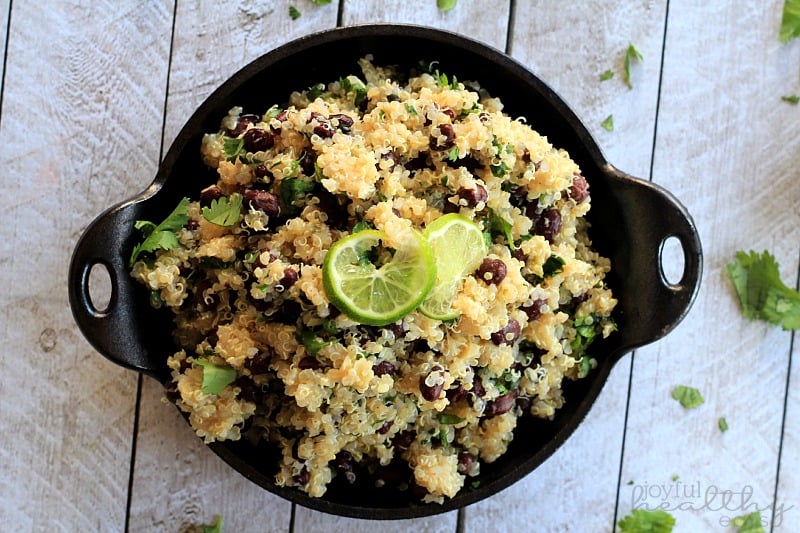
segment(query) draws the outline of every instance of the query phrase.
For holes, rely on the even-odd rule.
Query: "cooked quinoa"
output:
[[[611,265],[591,248],[584,217],[591,207],[588,185],[575,162],[522,120],[503,115],[501,103],[472,82],[465,84],[435,71],[405,74],[374,66],[368,56],[360,61],[362,77],[351,76],[291,94],[287,103],[257,110],[231,109],[217,132],[203,136],[202,160],[219,174],[217,184],[201,190],[185,210],[186,223],[174,231],[178,241],[141,255],[133,264],[132,275],[152,292],[151,303],[174,311],[177,352],[166,361],[173,374],[167,397],[186,413],[195,432],[206,441],[264,439],[282,450],[276,484],[296,487],[317,498],[335,476],[353,479],[369,475],[378,487],[397,477],[380,474],[387,468],[404,471],[401,484],[417,489],[425,502],[443,502],[507,450],[520,416],[551,418],[563,403],[562,380],[582,378],[597,363],[584,351],[594,338],[608,336],[616,328],[610,317],[616,302],[603,280]],[[384,328],[359,324],[333,306],[323,287],[323,260],[332,243],[364,227],[381,229],[389,238],[410,227],[422,231],[430,222],[455,211],[477,223],[491,243],[485,260],[461,284],[452,306],[461,316],[446,322],[429,318],[416,310]],[[214,210],[233,210],[225,221]]]

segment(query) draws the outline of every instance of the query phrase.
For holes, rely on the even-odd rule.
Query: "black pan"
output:
[[[463,80],[475,79],[505,103],[504,111],[514,117],[523,115],[534,129],[547,136],[555,146],[566,149],[581,168],[591,187],[590,235],[597,250],[612,261],[612,271],[606,281],[620,301],[615,316],[620,332],[594,345],[591,353],[600,363],[585,380],[564,383],[565,404],[551,421],[521,418],[508,452],[493,464],[482,465],[479,486],[474,491],[467,488],[441,505],[416,503],[407,492],[394,493],[369,485],[332,484],[323,498],[315,499],[296,489],[275,486],[276,450],[238,442],[214,443],[209,447],[236,470],[267,490],[299,504],[328,513],[362,518],[395,519],[418,517],[449,511],[488,497],[533,471],[567,439],[586,415],[601,390],[613,365],[628,351],[659,339],[673,329],[687,313],[699,288],[702,265],[701,245],[693,221],[679,201],[659,186],[624,174],[608,163],[585,127],[554,91],[524,67],[501,52],[464,37],[435,29],[400,25],[370,25],[331,30],[301,38],[260,57],[230,78],[198,108],[173,142],[150,188],[105,212],[89,225],[76,246],[69,270],[69,293],[73,314],[82,332],[98,351],[119,365],[147,374],[165,384],[170,380],[165,358],[173,352],[170,312],[151,309],[146,290],[127,274],[127,260],[140,232],[133,230],[136,219],[162,220],[183,196],[196,196],[201,187],[215,182],[217,176],[203,165],[198,154],[202,132],[215,131],[231,106],[240,105],[246,110],[263,110],[273,103],[284,103],[290,92],[358,72],[357,59],[371,53],[376,64],[395,64],[407,72],[421,60],[438,60],[440,69]],[[89,294],[89,272],[97,263],[105,266],[111,277],[111,297],[107,309],[96,309]],[[680,242],[684,261],[681,281],[670,285],[663,272],[661,260],[664,241],[671,236]]]

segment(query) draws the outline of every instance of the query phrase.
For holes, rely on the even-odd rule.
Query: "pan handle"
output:
[[[158,369],[153,367],[140,331],[135,326],[135,301],[126,258],[124,253],[127,234],[133,226],[137,209],[133,201],[114,207],[97,217],[84,232],[77,243],[70,262],[68,276],[69,299],[74,318],[82,332],[96,350],[118,365],[154,376],[158,374]],[[99,264],[107,270],[110,280],[111,290],[108,305],[103,309],[99,309],[92,300],[89,286],[92,269]]]
[[[625,327],[620,327],[623,345],[616,351],[621,354],[659,339],[668,333],[685,317],[692,305],[699,289],[702,275],[702,247],[694,221],[684,206],[669,192],[656,184],[632,177],[609,165],[606,169],[612,194],[620,208],[628,234],[623,245],[627,247],[628,263],[625,267],[627,294],[620,297],[628,299],[622,307],[628,310],[628,316],[624,317]],[[678,282],[670,282],[664,272],[664,246],[669,238],[675,238],[680,244],[683,254],[683,272]]]

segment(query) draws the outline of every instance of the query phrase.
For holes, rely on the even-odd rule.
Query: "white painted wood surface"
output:
[[[770,531],[800,531],[800,347],[795,335],[741,318],[723,268],[737,249],[771,250],[780,262],[784,279],[795,285],[800,267],[800,107],[781,102],[780,96],[800,92],[800,41],[781,46],[777,38],[782,1],[739,0],[698,6],[685,0],[638,0],[581,2],[462,0],[452,12],[439,12],[433,0],[410,2],[349,0],[318,7],[308,0],[79,2],[0,2],[0,35],[7,48],[0,114],[0,149],[5,166],[0,207],[0,326],[5,342],[0,361],[0,521],[19,531],[177,531],[224,515],[227,531],[614,531],[614,523],[636,505],[668,506],[677,519],[676,531],[731,531],[724,520],[758,507]],[[418,23],[456,31],[506,50],[552,85],[587,123],[610,161],[623,170],[666,186],[683,200],[695,218],[703,240],[706,266],[701,294],[688,318],[667,338],[620,360],[585,423],[544,465],[512,487],[463,511],[412,521],[383,522],[343,519],[296,507],[256,487],[228,467],[198,441],[173,408],[160,402],[161,387],[146,377],[137,401],[137,376],[106,361],[89,346],[74,325],[66,299],[66,265],[76,238],[97,213],[149,185],[160,157],[194,108],[225,78],[257,56],[296,37],[333,26],[388,21]],[[668,396],[676,384],[699,386],[707,403],[687,412]],[[630,41],[642,52],[645,60],[633,68],[633,90],[621,83],[622,54]],[[752,493],[748,502],[733,500],[723,509],[705,496],[713,490]],[[617,130],[608,133],[599,123],[613,113]],[[731,429],[723,435],[716,427],[718,417],[726,416]],[[602,83],[598,76],[610,67],[617,75]],[[303,12],[298,20],[288,18],[290,4]],[[133,435],[138,400],[138,432]]]

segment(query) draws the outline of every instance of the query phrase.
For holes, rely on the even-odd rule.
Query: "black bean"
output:
[[[532,301],[529,305],[524,304],[520,309],[528,316],[529,321],[533,321],[537,319],[541,316],[542,310],[541,312],[542,307],[546,304],[546,300],[542,299],[537,299]]]
[[[315,163],[317,158],[315,153],[310,150],[306,150],[303,154],[300,160],[300,166],[306,176],[312,177],[315,175],[316,171]]]
[[[257,252],[258,254],[254,263],[254,266],[263,268],[267,266],[267,264],[275,260],[277,257],[273,252],[269,252],[268,257],[267,263],[262,262],[262,255],[268,250],[264,249],[261,249]]]
[[[261,211],[271,217],[277,217],[280,213],[280,207],[279,200],[277,196],[267,191],[252,189],[246,189],[243,194],[244,200],[248,203],[251,208]]]
[[[432,150],[441,151],[447,150],[455,146],[455,132],[453,126],[450,124],[445,123],[438,126],[440,135],[446,138],[441,142],[438,137],[439,136],[431,135],[430,144]]]
[[[345,477],[350,484],[354,483],[356,479],[356,462],[352,455],[348,452],[343,450],[336,455],[333,461],[334,469],[339,473],[345,476]]]
[[[257,404],[261,402],[262,396],[261,387],[253,381],[250,377],[244,376],[240,376],[235,383],[240,389],[239,396],[243,400]]]
[[[208,311],[212,311],[216,309],[220,302],[219,297],[215,294],[203,294],[212,287],[213,283],[207,279],[203,279],[196,284],[195,289],[195,299],[201,312]]]
[[[431,401],[436,401],[441,396],[443,389],[443,383],[436,383],[432,385],[428,385],[426,382],[429,376],[434,378],[436,380],[442,376],[442,371],[441,367],[436,366],[425,376],[420,376],[419,385],[420,391],[424,399]]]
[[[348,218],[347,206],[340,203],[340,197],[321,187],[315,194],[319,201],[317,205],[318,209],[327,215],[327,222],[330,227],[336,229],[346,229]]]
[[[391,172],[395,169],[396,165],[397,165],[398,159],[396,155],[393,151],[389,151],[381,154],[380,159],[383,160],[387,160],[391,162],[387,170]],[[376,164],[376,168],[379,170],[382,168],[380,162]]]
[[[271,358],[271,353],[264,351],[260,351],[253,356],[245,360],[244,367],[249,370],[253,374],[265,374],[270,370],[269,366]]]
[[[395,435],[392,441],[392,445],[396,451],[401,453],[409,449],[409,448],[414,441],[416,437],[416,432],[412,430],[407,430],[399,432]]]
[[[527,259],[527,255],[522,249],[518,247],[518,248],[511,252],[511,256],[523,263],[526,263]]]
[[[288,325],[295,325],[302,312],[302,307],[297,301],[290,299],[286,299],[282,304],[280,308],[272,317],[273,320],[280,323]]]
[[[514,407],[515,401],[519,394],[519,389],[514,389],[514,390],[487,403],[483,415],[484,417],[489,418],[506,413]]]
[[[407,463],[401,460],[399,461],[393,461],[388,465],[380,467],[377,473],[377,478],[387,486],[394,487],[408,480],[410,472]]]
[[[584,176],[577,174],[573,177],[573,182],[569,189],[569,196],[578,204],[587,199],[590,195],[588,189],[588,184]]]
[[[297,485],[302,486],[306,485],[310,480],[310,473],[305,465],[298,475],[296,475],[292,478]]]
[[[338,129],[344,133],[349,133],[354,123],[354,119],[346,114],[334,114],[330,116],[331,121],[336,120],[338,124]]]
[[[216,185],[212,185],[203,189],[200,194],[200,201],[201,205],[208,206],[213,200],[217,200],[225,195],[223,191]]]
[[[262,164],[258,164],[258,165],[254,167],[253,171],[256,178],[262,179],[267,178],[272,179],[273,175],[266,165]]]
[[[479,398],[482,398],[485,394],[485,388],[483,387],[481,378],[477,375],[474,375],[473,380],[473,384],[472,393]]]
[[[167,400],[173,403],[177,403],[177,401],[181,399],[181,395],[177,387],[177,383],[173,381],[169,383],[166,387],[165,393]]]
[[[540,216],[539,212],[538,199],[534,199],[525,205],[525,215],[535,224]]]
[[[449,117],[451,120],[455,120],[456,116],[456,115],[455,111],[451,108],[447,107],[442,109],[441,112]]]
[[[261,121],[261,117],[257,115],[251,114],[246,114],[239,116],[234,127],[234,128],[226,130],[228,136],[233,137],[237,137],[246,130],[249,125],[253,125]]]
[[[394,375],[397,371],[396,366],[392,363],[388,361],[382,361],[374,365],[373,366],[373,373],[377,376],[390,375]]]
[[[519,322],[512,318],[502,329],[491,334],[491,338],[494,344],[499,345],[506,344],[511,345],[519,339],[521,332],[521,328]]]
[[[562,221],[560,212],[558,210],[551,208],[544,211],[537,220],[535,226],[535,232],[545,237],[548,242],[552,244],[560,230]]]
[[[451,403],[457,402],[463,399],[467,396],[467,392],[462,383],[458,383],[456,387],[446,390],[446,396]]]
[[[392,332],[396,340],[399,340],[405,337],[407,331],[402,321],[398,323],[393,323],[385,327]]]
[[[493,284],[498,285],[504,280],[507,274],[507,266],[501,259],[485,258],[482,262],[475,274],[476,277],[484,281],[488,284]]]
[[[472,173],[473,173],[478,169],[483,167],[484,165],[474,157],[470,155],[466,155],[465,157],[460,158],[455,161],[450,161],[446,162],[452,167],[459,168],[465,168]]]
[[[391,428],[394,422],[390,421],[385,421],[382,426],[376,430],[376,434],[377,433],[382,435],[387,433]]]
[[[266,151],[274,145],[274,139],[273,135],[270,131],[257,128],[253,128],[244,133],[243,139],[245,150],[251,152]]]
[[[424,168],[432,168],[432,167],[428,160],[428,153],[423,152],[403,164],[405,168],[410,171],[420,170]]]
[[[522,414],[528,414],[532,405],[532,400],[528,397],[521,396],[516,399],[516,405],[522,412]]]
[[[188,220],[184,227],[189,230],[193,231],[199,228],[199,222],[196,220],[192,219]],[[181,274],[183,275],[183,271]]]
[[[298,279],[298,272],[294,269],[288,267],[284,270],[283,277],[279,280],[279,284],[283,286],[284,290],[288,290],[292,286],[295,284]]]
[[[466,450],[462,450],[458,455],[458,462],[457,469],[458,473],[466,475],[470,472],[474,463],[474,456]]]
[[[321,113],[317,112],[312,112],[309,119],[309,123],[316,120],[317,124],[313,129],[313,133],[317,134],[320,137],[324,138],[328,138],[332,137],[335,131],[333,127],[327,119]]]
[[[474,208],[481,202],[485,203],[488,198],[488,194],[486,188],[479,184],[475,184],[475,187],[465,188],[460,188],[456,194],[459,200],[458,204],[470,208]]]
[[[310,369],[316,370],[322,368],[321,363],[314,357],[310,356],[306,356],[298,362],[298,366],[301,370]]]

